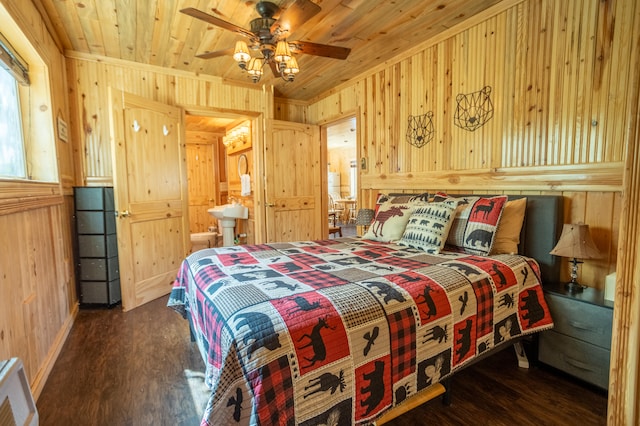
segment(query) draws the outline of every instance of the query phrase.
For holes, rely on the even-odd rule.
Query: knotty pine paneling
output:
[[[640,6],[633,0],[608,1],[604,2],[526,0],[479,22],[474,21],[457,33],[425,44],[423,49],[389,62],[311,102],[307,114],[309,123],[323,123],[339,117],[346,111],[359,111],[358,157],[366,161],[366,169],[360,169],[360,206],[372,205],[378,192],[417,192],[428,189],[455,192],[514,193],[562,193],[567,209],[565,220],[589,223],[604,258],[586,262],[581,269],[583,280],[596,288],[604,288],[604,276],[616,269],[618,236],[626,146],[635,141],[629,131],[634,116],[630,94],[638,83],[638,49],[632,49],[632,42],[640,37],[640,29],[637,23]],[[458,95],[479,91],[490,86],[493,115],[483,126],[473,131],[464,130],[454,124]],[[406,138],[408,117],[433,112],[434,138],[421,149],[410,145]]]
[[[33,394],[37,398],[70,329],[77,309],[77,297],[75,285],[72,234],[73,201],[72,193],[75,171],[72,134],[66,143],[57,138],[57,117],[70,124],[70,115],[67,96],[68,88],[65,76],[65,58],[46,28],[39,12],[32,3],[21,0],[0,0],[2,31],[7,31],[9,26],[5,16],[5,10],[17,25],[19,30],[44,62],[50,100],[38,105],[38,114],[50,114],[54,128],[47,132],[40,132],[30,126],[25,132],[27,138],[47,134],[56,137],[54,144],[57,156],[57,170],[52,173],[57,182],[52,184],[32,182],[17,183],[3,180],[0,190],[0,245],[2,251],[0,259],[0,359],[18,357],[23,361]]]
[[[187,132],[186,158],[187,166],[189,210],[189,229],[190,233],[204,232],[208,230],[209,226],[217,226],[216,220],[209,214],[207,210],[219,204],[219,181],[217,177],[216,165],[217,161],[215,154],[217,150],[217,144],[209,143],[199,143],[192,139],[194,133],[201,134],[206,132]]]
[[[361,107],[363,152],[373,166],[366,173],[387,174],[401,172],[538,165],[565,165],[622,161],[624,148],[619,136],[625,131],[624,120],[614,119],[625,115],[624,99],[629,88],[629,73],[622,72],[620,79],[610,80],[611,69],[628,71],[632,63],[629,42],[633,21],[626,16],[614,30],[610,23],[616,11],[629,9],[630,1],[617,2],[615,11],[608,1],[582,11],[582,2],[549,2],[531,1],[522,3],[465,31],[385,68],[311,105],[309,115],[310,122],[318,122],[339,114],[338,106]],[[484,127],[470,133],[453,125],[456,94],[480,90],[483,86],[491,86],[494,116]],[[405,142],[406,121],[409,114],[417,115],[434,112],[435,137],[431,143],[420,149],[412,147]],[[353,91],[360,84],[365,90]]]
[[[112,176],[112,162],[109,138],[109,117],[108,88],[112,87],[156,101],[178,106],[191,107],[250,113],[261,113],[266,111],[270,96],[265,95],[259,86],[248,86],[227,84],[220,78],[200,76],[194,74],[124,61],[86,55],[73,52],[67,52],[67,73],[71,89],[70,104],[72,113],[73,131],[79,142],[78,146],[79,160],[83,167],[84,175],[80,178],[84,181],[103,180]]]
[[[535,0],[523,2],[462,32],[371,74],[311,104],[309,108],[309,122],[317,123],[339,114],[346,107],[353,110],[360,106],[362,153],[372,165],[364,174],[389,177],[395,173],[533,166],[569,166],[578,164],[617,163],[623,161],[625,126],[628,108],[624,100],[633,82],[629,77],[633,63],[630,42],[638,32],[631,16],[636,6],[632,0],[613,2],[586,2],[576,0],[557,2]],[[454,125],[457,95],[479,91],[489,85],[494,109],[493,117],[482,127],[474,131],[466,131]],[[423,148],[411,147],[405,139],[408,116],[433,112],[434,139]]]
[[[340,173],[340,195],[346,197],[350,195],[351,181],[351,160],[355,160],[355,150],[353,144],[350,144],[351,146],[333,148],[328,150],[327,159],[329,171]]]
[[[34,393],[37,397],[55,360],[55,354],[61,349],[64,338],[70,329],[73,318],[77,310],[77,297],[74,278],[74,265],[70,223],[73,201],[70,197],[60,197],[58,204],[41,208],[34,208],[17,213],[0,215],[0,246],[7,248],[0,258],[0,268],[3,272],[0,281],[0,292],[2,296],[0,315],[0,358],[20,357],[23,362]]]
[[[296,101],[279,98],[274,98],[274,118],[278,120],[292,121],[302,123],[307,123],[307,111],[308,103],[299,101]]]

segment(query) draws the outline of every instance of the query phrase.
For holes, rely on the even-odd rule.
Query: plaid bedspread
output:
[[[539,282],[539,268],[534,260],[516,254],[485,257],[446,252],[436,256],[406,247],[354,238],[321,241],[238,246],[197,251],[184,260],[167,305],[190,318],[206,367],[206,383],[213,390],[201,424],[208,425],[256,424],[263,425],[346,425],[370,423],[391,407],[453,373],[475,357],[517,336],[551,328],[552,322]]]

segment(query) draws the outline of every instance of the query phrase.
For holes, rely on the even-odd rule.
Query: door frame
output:
[[[356,126],[356,159],[361,158],[360,124],[360,107],[356,109],[344,112],[340,115],[327,119],[322,120],[317,124],[320,126],[321,144],[321,163],[322,182],[321,186],[322,190],[322,207],[325,217],[323,219],[323,233],[328,236],[328,227],[329,223],[328,210],[329,203],[328,190],[328,147],[327,128],[340,122],[355,118]],[[361,174],[362,170],[360,161],[357,161],[358,173],[356,192],[356,198],[359,202],[364,199],[361,190]]]
[[[264,128],[265,122],[263,113],[225,108],[209,107],[205,107],[197,105],[187,105],[181,104],[180,106],[186,114],[205,117],[219,117],[237,119],[245,119],[251,121],[252,152],[254,169],[252,173],[255,177],[253,180],[254,204],[254,230],[255,242],[259,243],[263,242],[265,238],[264,213],[264,203],[262,171],[263,169],[262,151],[264,144]]]

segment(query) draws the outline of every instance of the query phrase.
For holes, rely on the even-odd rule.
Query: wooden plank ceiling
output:
[[[235,33],[198,20],[179,12],[182,8],[193,7],[246,29],[250,28],[249,22],[258,16],[255,0],[33,0],[46,17],[54,35],[64,49],[206,74],[244,82],[249,81],[247,74],[241,70],[229,55],[207,60],[196,58],[196,54],[233,48],[237,40],[245,38]],[[422,42],[503,0],[313,0],[322,10],[308,21],[298,26],[289,37],[289,41],[298,40],[352,48],[346,61],[304,54],[296,55],[301,70],[293,83],[285,83],[282,79],[274,78],[270,70],[266,68],[261,83],[274,84],[276,96],[299,100],[309,100]],[[295,0],[272,0],[284,10]]]

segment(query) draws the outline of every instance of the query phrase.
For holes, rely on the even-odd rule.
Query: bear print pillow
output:
[[[453,222],[447,238],[446,244],[456,249],[460,249],[469,254],[488,255],[491,251],[493,245],[498,224],[508,197],[506,195],[492,197],[472,196],[454,197],[444,193],[437,193],[433,201],[442,201],[455,200],[459,202]]]

